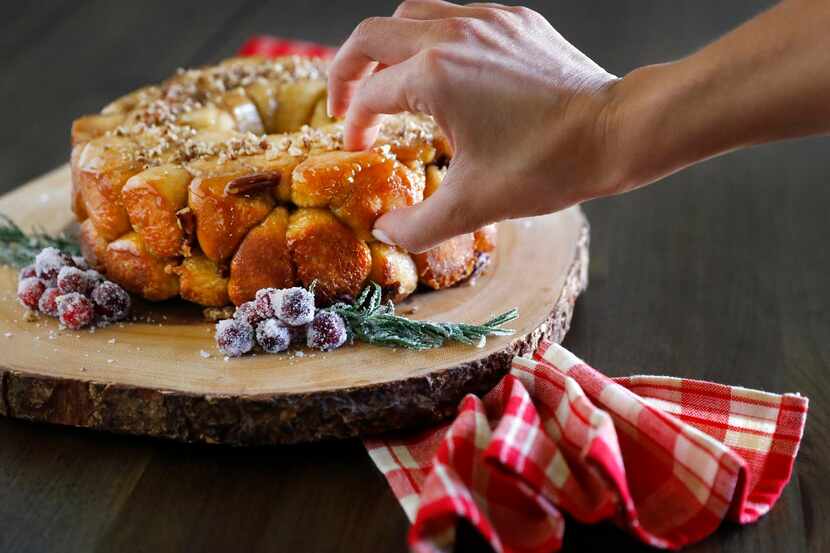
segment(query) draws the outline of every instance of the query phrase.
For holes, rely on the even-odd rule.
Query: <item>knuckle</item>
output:
[[[425,92],[428,97],[439,98],[444,96],[448,79],[446,64],[448,60],[449,53],[443,46],[434,46],[422,51],[419,55],[419,63],[420,67],[416,77],[421,81],[416,86]]]
[[[515,22],[515,15],[508,11],[503,9],[490,7],[484,10],[482,14],[482,19],[494,25],[506,27],[512,26]]]
[[[352,38],[358,41],[363,40],[369,35],[371,35],[378,27],[383,18],[374,16],[364,19],[357,25],[352,35]]]
[[[432,46],[422,51],[420,55],[420,60],[424,69],[429,70],[435,70],[441,68],[446,60],[447,52],[442,46]]]
[[[454,40],[459,41],[475,38],[480,39],[488,35],[487,23],[476,18],[470,17],[454,17],[443,20],[444,29],[445,33]]]
[[[442,25],[446,33],[455,38],[463,37],[469,32],[473,25],[473,21],[471,18],[463,17],[450,17],[442,21]]]
[[[521,19],[525,21],[530,21],[534,20],[539,17],[541,17],[539,13],[525,6],[511,6],[506,9]]]

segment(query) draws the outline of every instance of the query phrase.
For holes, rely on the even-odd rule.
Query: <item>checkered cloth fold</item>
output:
[[[557,344],[542,343],[531,358],[515,357],[511,371],[486,397],[466,396],[453,422],[410,437],[364,441],[371,458],[383,473],[412,523],[409,538],[412,549],[418,552],[451,551],[458,519],[467,519],[497,551],[508,553],[550,552],[560,548],[564,531],[563,511],[584,524],[612,520],[644,542],[661,548],[678,548],[709,536],[726,517],[742,524],[754,522],[771,508],[788,482],[803,431],[809,400],[793,393],[781,395],[694,380],[655,376],[637,376],[609,379]],[[336,49],[312,43],[258,35],[244,44],[239,55],[279,56],[292,54],[331,58]]]
[[[808,399],[794,394],[780,395],[700,381],[657,376],[636,376],[612,379],[603,375],[557,344],[542,343],[532,358],[515,357],[510,373],[482,399],[469,394],[462,402],[454,422],[412,437],[365,441],[365,446],[413,523],[409,537],[411,548],[419,552],[451,551],[458,519],[467,519],[497,551],[530,553],[555,551],[560,547],[564,530],[563,511],[584,524],[612,520],[644,542],[657,547],[676,549],[710,535],[725,517],[740,523],[751,523],[771,509],[789,479],[806,418]]]

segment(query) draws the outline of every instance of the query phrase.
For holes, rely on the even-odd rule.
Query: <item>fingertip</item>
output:
[[[380,127],[379,123],[372,124],[367,126],[347,122],[344,137],[344,149],[351,151],[357,151],[369,149],[373,146],[379,132]]]
[[[332,95],[329,94],[327,97],[326,106],[326,113],[328,118],[330,118],[330,119],[334,117],[333,102]]]

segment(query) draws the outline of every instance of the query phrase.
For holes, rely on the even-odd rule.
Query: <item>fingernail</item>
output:
[[[328,118],[334,118],[333,113],[332,105],[332,101],[331,96],[327,98],[326,106],[326,110]]]
[[[385,232],[377,228],[372,230],[372,234],[375,239],[385,244],[392,246],[398,245],[392,240],[390,238]]]

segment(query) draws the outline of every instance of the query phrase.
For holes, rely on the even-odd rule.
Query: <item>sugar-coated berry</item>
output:
[[[37,276],[37,273],[34,264],[31,264],[21,269],[18,276],[18,280],[23,280],[23,279]]]
[[[37,310],[39,299],[46,289],[45,283],[40,279],[36,277],[28,277],[19,281],[17,291],[17,296],[21,304],[26,307],[33,310]]]
[[[77,292],[71,292],[71,293],[58,296],[56,300],[58,308],[58,314],[61,324],[72,330],[78,330],[92,323],[95,315],[93,304],[88,298]]]
[[[96,283],[101,282],[106,280],[102,274],[96,270],[92,269],[86,269],[85,272],[89,279]]]
[[[263,288],[256,292],[254,303],[260,320],[264,320],[269,318],[273,318],[276,316],[274,310],[283,291],[275,288]]]
[[[88,295],[92,291],[96,284],[91,275],[86,271],[70,266],[65,266],[60,269],[57,278],[57,287],[64,295],[73,292],[77,292],[84,295]]]
[[[338,348],[344,344],[348,338],[348,334],[345,322],[338,314],[330,311],[320,311],[314,317],[313,321],[308,325],[307,332],[307,347],[319,349],[323,351],[330,351]]]
[[[286,324],[293,326],[298,326],[308,324],[314,319],[315,309],[314,294],[305,289],[300,287],[295,287],[282,290],[278,298],[274,305],[274,310],[277,317]]]
[[[94,304],[96,316],[104,321],[111,322],[122,320],[126,318],[129,313],[131,302],[129,294],[120,286],[110,281],[102,281],[97,284],[93,290],[90,296]]]
[[[90,269],[90,267],[86,260],[83,256],[70,256],[75,266],[82,270],[86,270]]]
[[[232,357],[238,357],[250,351],[254,346],[254,331],[250,324],[244,321],[235,319],[225,319],[216,324],[215,338],[218,349],[225,355]]]
[[[53,317],[57,317],[58,313],[57,298],[61,295],[61,291],[56,287],[50,287],[45,290],[41,296],[38,303],[38,310],[44,314]]]
[[[56,279],[61,268],[65,266],[70,266],[74,265],[71,256],[68,255],[53,247],[47,247],[37,254],[35,261],[35,267],[38,277],[45,281],[50,283]]]
[[[276,319],[266,319],[258,324],[256,328],[256,338],[257,342],[263,350],[269,353],[277,353],[287,350],[291,342],[291,333],[289,328],[283,323]]]
[[[252,300],[241,304],[236,309],[233,316],[234,319],[245,321],[253,327],[255,327],[259,322],[263,320],[260,316],[256,306],[256,302]]]

